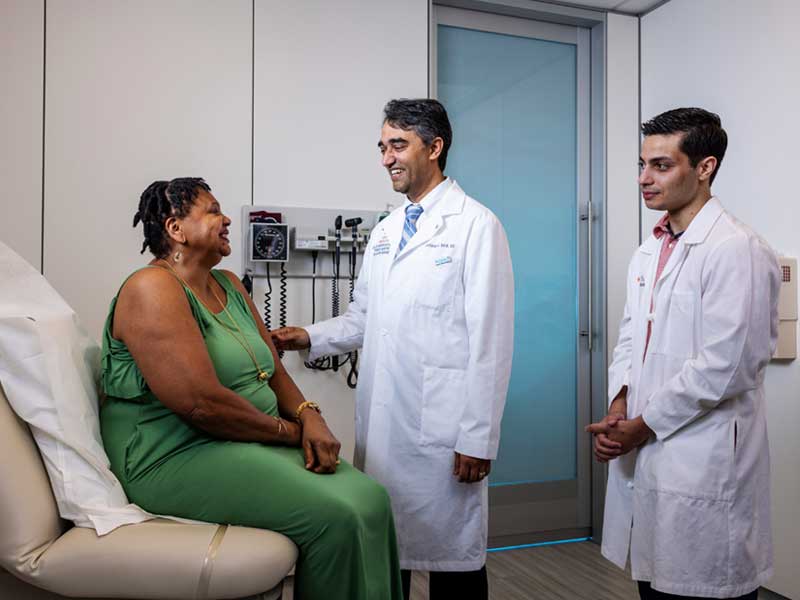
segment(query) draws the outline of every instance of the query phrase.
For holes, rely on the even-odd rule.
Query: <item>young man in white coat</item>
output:
[[[780,277],[776,255],[760,237],[725,210],[709,189],[724,156],[728,139],[718,116],[698,108],[682,108],[666,112],[644,123],[639,183],[646,207],[665,212],[650,236],[635,253],[629,267],[626,306],[609,374],[609,415],[586,429],[595,434],[595,455],[610,464],[603,533],[602,554],[623,569],[630,552],[631,569],[642,599],[695,598],[757,598],[757,590],[772,574],[769,461],[763,384],[766,366],[775,349],[777,334],[777,306]]]
[[[303,328],[283,328],[272,333],[277,346],[284,349],[310,348],[311,358],[363,348],[357,393],[355,465],[384,485],[390,494],[397,527],[404,590],[408,598],[410,570],[430,570],[430,598],[488,599],[486,568],[488,493],[486,479],[498,450],[500,426],[510,375],[513,345],[514,291],[511,260],[505,230],[492,212],[464,193],[457,183],[443,174],[453,133],[444,106],[434,100],[392,100],[385,106],[379,148],[394,189],[408,199],[372,230],[352,302],[343,316]]]

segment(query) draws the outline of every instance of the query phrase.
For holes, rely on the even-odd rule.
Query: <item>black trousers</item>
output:
[[[649,582],[638,581],[638,589],[641,600],[671,600],[675,599],[688,600],[708,600],[697,597],[683,596],[674,595],[662,592],[652,589]],[[758,590],[755,590],[748,594],[729,599],[730,600],[757,600],[758,594]]]
[[[488,600],[488,579],[485,565],[481,570],[461,572],[430,572],[429,589],[429,600],[449,600],[455,598],[462,600]],[[402,570],[401,575],[403,590],[405,600],[410,600],[410,590],[411,570]]]

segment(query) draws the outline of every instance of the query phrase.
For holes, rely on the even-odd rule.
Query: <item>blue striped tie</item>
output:
[[[405,208],[406,216],[401,240],[397,251],[397,255],[401,252],[411,238],[417,232],[416,223],[423,210],[422,206],[418,204],[411,204]]]

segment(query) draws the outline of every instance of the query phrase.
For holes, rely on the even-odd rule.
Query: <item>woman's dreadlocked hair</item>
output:
[[[138,210],[134,216],[133,223],[135,228],[141,220],[144,231],[144,240],[141,251],[142,254],[148,247],[153,255],[157,258],[164,258],[169,252],[169,245],[165,227],[166,220],[171,217],[183,218],[188,215],[200,190],[211,192],[210,186],[202,178],[190,177],[174,178],[170,181],[156,181],[149,185],[141,195]]]

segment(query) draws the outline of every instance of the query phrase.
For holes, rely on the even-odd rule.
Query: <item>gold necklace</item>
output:
[[[209,286],[213,295],[235,327],[241,337],[241,340],[229,326],[220,319],[218,315],[205,304],[200,296],[177,272],[165,259],[158,259],[163,262],[181,283],[193,292],[199,301],[204,304],[217,322],[243,347],[250,357],[257,371],[257,379],[261,382],[267,382],[269,375],[259,366],[255,353],[235,319],[231,315],[226,306],[221,300],[216,293],[213,286]]]

